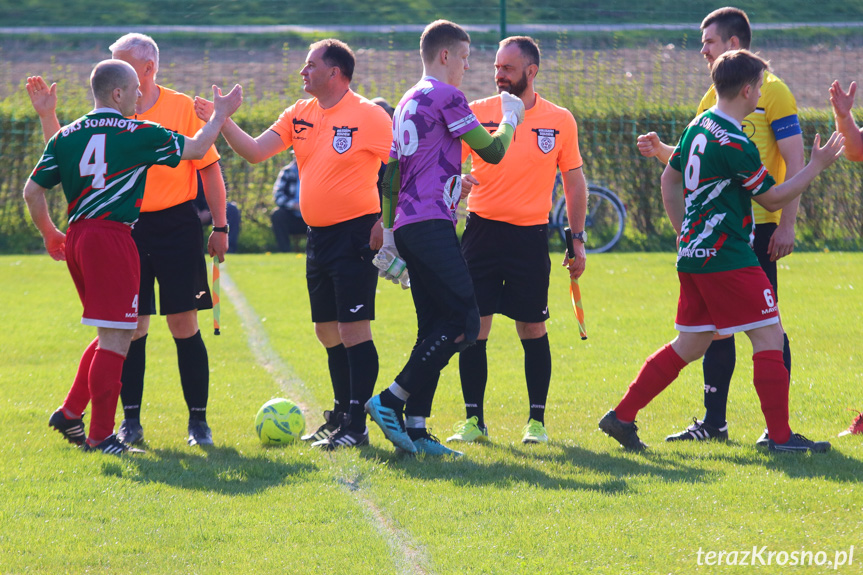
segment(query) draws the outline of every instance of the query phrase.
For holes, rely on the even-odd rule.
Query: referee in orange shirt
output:
[[[350,85],[355,65],[355,56],[346,43],[329,38],[312,44],[301,73],[305,90],[312,98],[298,101],[284,111],[270,128],[255,139],[232,122],[224,124],[222,134],[233,149],[250,163],[259,163],[293,146],[302,185],[300,209],[308,228],[306,275],[315,333],[326,350],[334,393],[334,408],[325,412],[325,422],[314,432],[302,438],[314,446],[329,449],[366,445],[368,441],[364,404],[371,397],[378,374],[378,356],[371,334],[378,272],[372,261],[375,252],[383,243],[382,229],[379,224],[380,202],[377,189],[378,172],[383,162],[387,161],[392,140],[392,121],[384,109],[352,91]],[[209,117],[212,107],[206,100],[197,99],[199,117]]]
[[[140,216],[132,234],[138,248],[141,266],[138,324],[123,368],[121,397],[125,417],[117,433],[121,442],[132,444],[143,441],[143,428],[140,421],[144,381],[147,336],[152,315],[156,313],[155,282],[160,283],[158,311],[164,315],[175,342],[181,383],[189,414],[187,442],[191,445],[213,445],[212,434],[206,419],[209,389],[209,366],[207,350],[198,326],[197,311],[212,308],[202,237],[201,223],[193,204],[197,191],[197,174],[200,170],[204,191],[213,219],[213,229],[206,248],[209,254],[223,262],[228,245],[225,187],[219,163],[220,156],[213,145],[202,160],[182,161],[176,169],[156,165],[149,170]],[[192,138],[205,123],[196,117],[192,98],[156,84],[156,75],[159,69],[159,49],[155,41],[147,35],[131,33],[121,37],[109,47],[113,58],[125,61],[134,68],[138,76],[142,95],[137,102],[135,119],[155,122],[175,132]],[[46,141],[60,128],[56,115],[56,89],[45,86],[37,95],[31,93],[31,100],[41,120]]]
[[[519,127],[506,157],[497,165],[487,163],[471,151],[473,186],[468,199],[469,216],[462,240],[462,249],[473,281],[481,318],[480,332],[476,344],[461,351],[459,363],[467,420],[455,425],[455,434],[446,441],[488,441],[488,433],[483,414],[483,404],[487,378],[486,346],[495,312],[513,318],[525,353],[525,371],[529,401],[529,415],[522,439],[524,443],[548,442],[544,416],[551,375],[551,355],[545,322],[548,318],[548,292],[551,264],[548,249],[548,217],[552,201],[552,191],[557,170],[562,172],[568,219],[576,239],[574,264],[568,264],[571,277],[576,280],[585,270],[584,227],[587,204],[587,185],[582,169],[576,122],[570,112],[543,99],[533,88],[540,63],[540,51],[532,38],[521,36],[501,40],[495,61],[495,81],[499,92],[505,91],[521,98],[525,106],[525,120]],[[500,95],[470,103],[471,108],[483,126],[494,132],[501,120]]]

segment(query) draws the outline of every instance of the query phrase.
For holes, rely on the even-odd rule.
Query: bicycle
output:
[[[623,234],[626,216],[626,209],[624,204],[614,192],[605,187],[589,184],[588,209],[585,222],[585,229],[587,233],[587,240],[585,247],[587,253],[602,253],[611,250],[618,242]],[[553,190],[553,206],[549,216],[548,230],[550,236],[557,235],[565,245],[564,230],[568,225],[566,207],[561,175],[557,173]]]

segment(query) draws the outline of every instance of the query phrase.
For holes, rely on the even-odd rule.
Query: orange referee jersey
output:
[[[270,129],[280,136],[285,148],[293,146],[297,161],[301,183],[299,203],[303,218],[308,225],[315,227],[329,226],[366,215],[380,213],[380,201],[376,185],[381,162],[387,162],[392,141],[392,121],[383,108],[349,90],[333,108],[322,109],[315,98],[298,101],[284,111]]]
[[[141,212],[152,212],[166,209],[195,198],[197,194],[197,171],[217,162],[220,157],[214,145],[201,160],[182,160],[176,168],[165,166],[153,166],[148,170],[145,190]],[[170,130],[185,136],[194,137],[205,123],[196,117],[192,98],[159,85],[160,95],[154,106],[144,113],[134,115],[135,119],[152,121]]]
[[[558,167],[563,172],[581,167],[583,163],[578,144],[577,126],[572,113],[543,99],[537,93],[535,106],[525,112],[525,120],[517,128],[512,142],[503,160],[496,165],[485,162],[465,144],[463,144],[463,160],[472,155],[472,175],[479,181],[468,197],[468,210],[482,217],[521,226],[547,224],[552,201],[552,190]],[[499,95],[470,103],[470,107],[483,126],[491,132],[496,130],[502,117]]]

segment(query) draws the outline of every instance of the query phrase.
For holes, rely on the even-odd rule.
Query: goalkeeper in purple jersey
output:
[[[242,91],[238,86],[224,98],[214,88],[217,105],[212,118],[194,138],[186,138],[151,122],[126,119],[135,114],[135,106],[140,94],[138,77],[133,67],[119,60],[106,60],[96,65],[90,79],[96,109],[57,132],[48,142],[42,157],[25,185],[24,195],[31,217],[42,235],[49,254],[55,260],[66,261],[84,307],[82,324],[96,326],[98,335],[84,351],[73,385],[62,406],[50,418],[49,425],[74,444],[116,455],[129,451],[129,447],[116,439],[113,429],[123,363],[137,323],[139,275],[138,251],[131,237],[131,227],[138,218],[148,168],[153,165],[177,166],[181,159],[200,159],[213,144],[225,120],[235,111],[242,101]],[[48,212],[45,191],[61,182],[68,202],[69,229],[66,235],[57,229]],[[85,434],[82,416],[87,403],[93,403],[89,434]]]
[[[480,322],[472,284],[455,229],[455,210],[461,198],[461,143],[462,139],[487,162],[497,163],[504,157],[517,125],[524,119],[524,105],[520,98],[502,93],[503,119],[499,128],[492,136],[481,126],[472,112],[464,95],[458,88],[469,65],[470,37],[461,27],[451,22],[439,20],[427,26],[419,42],[424,68],[423,78],[404,95],[395,111],[390,159],[382,182],[384,243],[375,259],[383,278],[400,279],[409,272],[418,325],[417,340],[408,362],[391,386],[366,404],[366,409],[390,441],[403,450],[434,455],[459,454],[442,446],[426,429],[426,422],[441,370],[455,353],[474,343],[479,332]]]

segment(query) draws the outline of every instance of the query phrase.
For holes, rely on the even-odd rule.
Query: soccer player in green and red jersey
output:
[[[780,184],[797,173],[805,164],[803,140],[794,96],[784,82],[767,70],[757,108],[741,122],[745,133],[757,147],[765,166],[776,182]],[[695,441],[713,439],[725,440],[728,436],[726,414],[729,389],[736,362],[736,350],[733,336],[716,336],[703,358],[705,416],[702,420],[697,420],[685,430],[668,436],[667,441]],[[770,212],[753,201],[752,206],[755,228],[752,244],[760,265],[767,275],[778,299],[777,261],[793,252],[798,200],[794,200],[781,210]],[[749,20],[745,12],[735,7],[723,7],[708,14],[701,23],[702,37],[702,53],[710,68],[723,52],[735,49],[749,49],[752,35]],[[638,147],[643,155],[656,157],[667,164],[673,148],[661,142],[656,134],[652,132],[638,137]],[[700,101],[697,115],[715,105],[717,96],[712,86]],[[787,370],[791,372],[791,354],[789,339],[784,335],[783,358]],[[768,439],[766,432],[757,441],[757,445],[766,446]]]
[[[224,122],[242,102],[242,91],[238,86],[224,98],[215,90],[217,104],[211,120],[192,138],[184,137],[151,122],[127,119],[135,113],[135,105],[141,94],[137,75],[132,65],[118,60],[106,60],[96,65],[90,79],[95,105],[94,110],[61,129],[49,140],[42,157],[25,185],[24,194],[30,213],[52,258],[66,261],[84,307],[82,324],[96,326],[98,335],[84,351],[73,385],[62,406],[50,417],[49,424],[71,442],[89,449],[118,455],[131,449],[112,434],[123,365],[138,318],[139,257],[130,232],[139,215],[148,168],[153,165],[177,166],[181,159],[199,159],[212,146]],[[69,229],[65,235],[56,228],[48,212],[45,191],[60,183],[63,187],[68,204]],[[92,403],[90,430],[86,438],[82,418],[87,403]]]
[[[774,290],[750,245],[754,228],[750,204],[752,199],[771,212],[796,199],[819,173],[843,154],[844,137],[834,133],[822,149],[816,135],[810,163],[785,183],[778,186],[761,161],[760,153],[744,132],[742,121],[757,108],[767,62],[746,50],[729,51],[718,58],[710,70],[718,98],[717,105],[696,117],[683,133],[662,176],[663,201],[679,241],[677,268],[681,287],[675,326],[680,335],[648,358],[620,403],[600,420],[599,427],[629,450],[640,450],[646,447],[637,435],[636,414],[668,386],[688,363],[702,357],[712,341],[714,332],[724,336],[744,331],[753,344],[754,383],[767,425],[770,450],[824,452],[830,448],[829,442],[815,442],[791,431],[788,421],[788,372],[783,363],[783,334]]]

